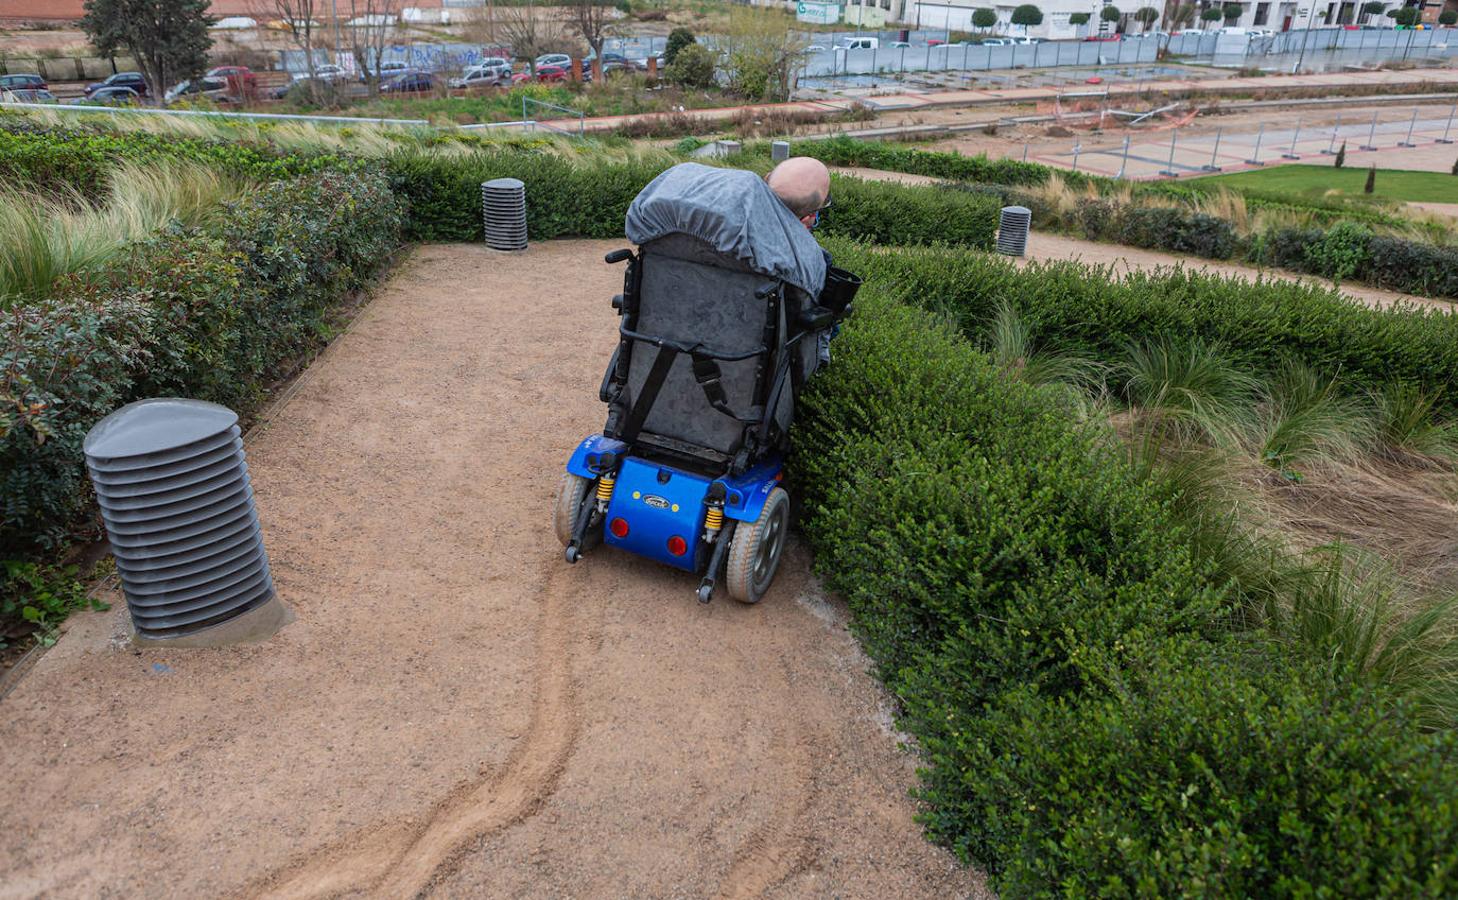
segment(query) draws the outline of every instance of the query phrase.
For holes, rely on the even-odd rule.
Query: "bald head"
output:
[[[803,220],[813,217],[818,209],[824,206],[829,194],[830,185],[829,172],[823,163],[813,157],[792,157],[777,165],[767,177],[767,184],[795,215]]]

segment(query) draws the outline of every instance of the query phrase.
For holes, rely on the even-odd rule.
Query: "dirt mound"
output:
[[[82,615],[0,706],[0,734],[13,782],[38,802],[10,802],[0,809],[0,897],[45,896],[656,896],[952,896],[983,893],[979,879],[921,838],[907,794],[915,774],[836,602],[820,595],[803,549],[792,545],[772,593],[757,607],[693,601],[694,579],[639,559],[603,550],[568,568],[550,529],[550,504],[568,449],[603,420],[595,392],[616,326],[607,298],[621,287],[621,270],[600,263],[611,242],[551,242],[511,256],[468,245],[421,248],[248,441],[248,456],[277,588],[299,619],[266,645],[215,650],[133,651],[121,641],[125,611]]]

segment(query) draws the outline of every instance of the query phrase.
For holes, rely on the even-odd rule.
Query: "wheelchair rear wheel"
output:
[[[790,503],[787,491],[777,487],[769,495],[758,519],[754,523],[741,522],[735,530],[729,550],[727,565],[727,587],[731,596],[744,603],[758,603],[768,588],[778,567],[787,535]]]
[[[553,521],[555,533],[564,547],[570,543],[577,518],[584,502],[592,502],[594,481],[569,473],[564,473],[554,508]],[[590,528],[584,538],[582,550],[589,549],[601,541],[601,524]]]

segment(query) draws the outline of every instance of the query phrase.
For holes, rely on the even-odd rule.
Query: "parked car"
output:
[[[812,44],[806,47],[806,52],[825,52],[827,49],[826,45]]]
[[[378,75],[382,80],[393,77],[413,71],[412,67],[407,63],[403,61],[386,61],[379,64],[378,69]]]
[[[1010,46],[1014,43],[1012,39],[1008,38],[989,38],[982,41],[983,45],[990,46]]]
[[[169,104],[183,100],[191,100],[206,99],[221,103],[231,102],[233,98],[228,94],[229,86],[227,81],[221,78],[205,77],[199,79],[185,80],[169,89],[164,95],[164,102]]]
[[[559,82],[567,80],[568,71],[559,65],[537,65],[536,70],[536,82]],[[532,80],[532,74],[523,72],[513,75],[511,79],[514,85]]]
[[[1043,39],[1031,37],[1023,37],[1019,38],[1015,38],[1014,43],[1018,45],[1035,45],[1043,42]]]
[[[314,77],[322,82],[332,82],[347,79],[349,74],[340,66],[333,64],[323,64],[315,66]],[[307,70],[293,74],[293,81],[301,81],[310,78],[310,73]]]
[[[1095,34],[1084,38],[1085,42],[1117,42],[1121,40],[1121,36],[1117,34],[1099,35]]]
[[[69,101],[72,105],[129,105],[139,103],[142,95],[131,87],[123,85],[101,87],[89,92],[87,96]]]
[[[906,49],[912,46],[908,41],[894,41],[889,46],[893,49]]]
[[[1183,29],[1174,33],[1176,35],[1180,35],[1201,36],[1207,33],[1205,30],[1197,28],[1186,28],[1188,29]]]
[[[545,66],[556,66],[566,70],[570,70],[571,64],[571,57],[566,54],[556,53],[551,53],[538,56],[534,61],[534,65],[538,68]]]
[[[57,98],[48,90],[23,88],[14,90],[0,89],[0,102],[19,103],[58,103]]]
[[[510,83],[512,72],[511,64],[503,59],[497,58],[466,69],[461,77],[450,79],[447,86],[457,89],[493,86]]]
[[[0,75],[0,90],[48,90],[48,85],[42,76],[37,74],[17,73],[18,74]]]
[[[380,87],[381,92],[394,93],[414,93],[429,92],[435,88],[435,81],[431,73],[423,72],[408,71],[402,74],[398,74],[382,83]]]
[[[148,93],[145,79],[139,72],[121,72],[110,76],[102,82],[88,84],[84,90],[85,96],[90,97],[95,93],[108,88],[121,87],[129,88],[139,96],[145,97]]]
[[[879,49],[879,39],[874,37],[852,37],[845,39],[842,49],[848,50]]]
[[[646,70],[646,63],[631,59],[620,53],[612,52],[606,52],[602,54],[602,65],[605,67],[612,65],[618,68],[628,68],[636,70]]]
[[[226,82],[230,81],[237,85],[249,90],[256,88],[257,84],[257,75],[247,66],[218,66],[205,73],[204,78],[222,80]]]

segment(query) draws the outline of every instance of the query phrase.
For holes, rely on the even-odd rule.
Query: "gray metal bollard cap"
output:
[[[95,459],[114,459],[151,454],[180,448],[220,434],[231,428],[238,420],[236,413],[220,405],[204,401],[179,398],[152,398],[133,402],[114,411],[98,422],[88,433],[83,442],[83,452],[87,457]]]

